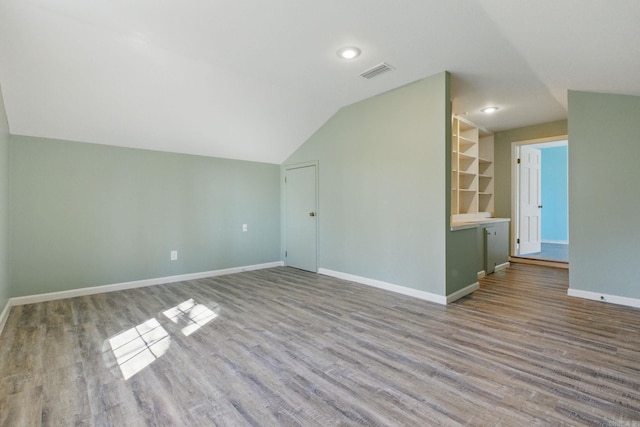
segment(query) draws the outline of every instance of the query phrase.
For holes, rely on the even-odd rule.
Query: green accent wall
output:
[[[569,232],[571,243],[569,251],[570,269],[570,289],[580,290],[632,298],[640,298],[640,265],[638,258],[640,243],[640,227],[631,226],[631,221],[640,211],[640,196],[638,188],[640,181],[640,169],[637,162],[640,157],[640,97],[569,91]]]
[[[484,251],[482,229],[474,228],[454,231],[447,231],[446,247],[447,261],[447,276],[446,295],[449,295],[470,285],[477,282],[477,273],[484,269],[484,261],[483,257]]]
[[[446,231],[449,223],[447,179],[449,175],[446,158],[450,145],[449,74],[445,72],[343,108],[337,113],[294,153],[286,160],[285,165],[319,160],[319,267],[441,295],[446,294]]]
[[[11,224],[10,247],[12,296],[20,296],[258,264],[280,260],[279,165],[159,152],[10,135]],[[170,250],[178,250],[178,261],[170,261]],[[248,224],[248,232],[242,233],[242,224]]]
[[[0,313],[4,309],[10,296],[9,259],[9,245],[8,241],[9,223],[9,127],[1,87],[0,89]]]

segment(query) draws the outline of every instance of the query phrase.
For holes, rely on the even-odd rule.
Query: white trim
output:
[[[478,289],[480,287],[478,282],[476,282],[472,284],[451,294],[446,296],[446,303],[449,304],[473,292]]]
[[[381,281],[326,269],[320,268],[317,273],[320,274],[325,275],[370,286],[413,297],[443,305],[447,305],[447,297],[431,293]]]
[[[541,243],[559,244],[563,244],[567,245],[570,243],[566,240],[541,240]]]
[[[594,292],[574,289],[569,288],[567,292],[568,296],[603,302],[616,304],[638,308],[640,308],[640,299],[634,298],[625,297]]]
[[[82,288],[63,291],[10,298],[10,305],[13,306],[37,303],[69,298],[136,288],[170,283],[189,280],[193,280],[230,274],[249,271],[276,267],[285,265],[282,261],[239,267],[195,273],[186,274],[134,281],[100,286]]]
[[[494,266],[494,272],[496,272],[505,269],[510,266],[510,262],[504,262],[506,263],[499,264]],[[482,270],[477,273],[477,278],[478,280],[483,278],[487,276],[486,271]]]
[[[9,315],[11,307],[12,307],[12,302],[10,298],[5,305],[5,306],[0,314],[0,337],[1,335],[4,327]]]
[[[509,267],[510,266],[510,262],[506,262],[501,264],[495,265],[494,269],[494,273],[496,271],[500,271],[505,269]]]

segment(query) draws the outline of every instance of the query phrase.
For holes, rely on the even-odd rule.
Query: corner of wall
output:
[[[5,313],[4,308],[9,306],[10,285],[9,280],[9,270],[10,266],[9,259],[9,176],[9,126],[2,89],[0,86],[0,307]]]

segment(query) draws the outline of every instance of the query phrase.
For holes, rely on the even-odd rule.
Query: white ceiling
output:
[[[11,133],[17,134],[274,163],[281,163],[341,107],[448,69],[453,75],[453,112],[466,113],[471,120],[494,131],[567,118],[567,89],[640,95],[640,0],[540,0],[527,2],[510,0],[189,0],[0,0],[0,77]],[[384,61],[397,68],[370,81],[360,77],[359,73]],[[346,45],[360,46],[363,55],[349,63],[336,57],[337,49]],[[481,107],[491,104],[500,106],[500,111],[490,116],[479,113]]]

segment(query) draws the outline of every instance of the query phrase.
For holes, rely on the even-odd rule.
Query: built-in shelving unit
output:
[[[464,118],[454,115],[452,125],[452,177],[451,181],[452,201],[452,215],[489,213],[493,216],[494,206],[494,167],[493,163],[494,157],[493,134],[480,128]]]

